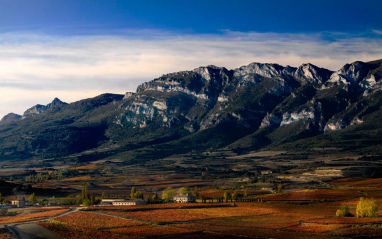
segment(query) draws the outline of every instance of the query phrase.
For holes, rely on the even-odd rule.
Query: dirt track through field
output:
[[[61,239],[61,237],[60,237],[49,230],[45,228],[35,224],[31,223],[27,224],[23,224],[14,226],[13,229],[15,232],[18,238],[23,239]]]
[[[65,213],[48,218],[40,220],[25,222],[6,225],[8,229],[12,234],[12,238],[27,239],[63,239],[46,228],[36,225],[35,223],[57,218],[73,213],[79,210],[76,207],[75,209]]]

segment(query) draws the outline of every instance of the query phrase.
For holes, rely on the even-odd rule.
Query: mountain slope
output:
[[[382,60],[370,62],[353,62],[334,72],[309,64],[304,64],[297,68],[275,64],[252,63],[233,70],[214,66],[199,67],[193,70],[167,74],[138,86],[137,92],[124,95],[105,94],[69,104],[56,99],[46,106],[38,105],[27,110],[22,117],[11,115],[4,117],[0,123],[0,159],[31,158],[69,158],[75,160],[93,160],[101,158],[121,158],[131,162],[138,162],[190,151],[226,147],[257,149],[264,147],[290,147],[301,150],[311,147],[337,144],[340,148],[368,151],[371,145],[382,145],[380,116],[381,114]]]

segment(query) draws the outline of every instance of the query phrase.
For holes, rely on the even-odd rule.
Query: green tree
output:
[[[136,188],[137,187],[132,187],[131,190],[130,198],[136,198],[136,195],[135,195],[137,191]]]
[[[151,199],[154,201],[158,200],[159,198],[157,194],[153,194],[155,195],[152,195]]]
[[[138,198],[143,199],[143,193],[141,191],[137,191],[136,193],[135,191],[134,198]]]
[[[85,207],[89,207],[90,205],[90,200],[88,199],[84,199],[82,204],[84,208]]]
[[[353,216],[349,211],[349,207],[344,205],[342,205],[336,212],[336,217],[349,217]]]
[[[228,199],[232,198],[231,197],[230,193],[227,191],[225,192],[224,192],[223,196],[226,202],[228,202]]]
[[[280,193],[281,193],[283,189],[283,185],[280,183],[279,183],[277,188],[277,192]]]
[[[232,194],[231,198],[232,196],[232,200],[238,201],[237,200],[237,199],[242,197],[243,195],[240,193],[236,191]]]
[[[370,199],[366,199],[362,197],[361,196],[360,200],[357,205],[356,212],[356,217],[377,217],[378,215],[378,205],[374,200]]]
[[[189,190],[185,187],[181,187],[178,191],[178,194],[182,195],[186,195],[189,194]]]
[[[29,197],[29,201],[33,203],[36,202],[36,198],[35,193],[32,193]]]
[[[176,194],[176,190],[170,187],[167,187],[164,191],[163,189],[162,195],[162,199],[170,200],[174,199],[173,198]]]
[[[96,197],[94,203],[94,204],[98,204],[101,203],[102,199],[101,197]]]
[[[88,188],[85,184],[82,188],[81,202],[82,202],[87,199],[89,199]]]

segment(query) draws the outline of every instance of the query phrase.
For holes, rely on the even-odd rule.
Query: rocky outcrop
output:
[[[21,115],[16,114],[12,113],[10,113],[6,115],[0,120],[0,123],[11,123],[19,121],[22,117]]]
[[[45,105],[39,105],[41,104],[36,105],[25,111],[22,117],[24,119],[30,117],[34,117],[32,116],[38,115],[48,110],[58,110],[63,106],[67,105],[67,103],[63,102],[57,98],[53,98],[55,99],[50,103],[44,106]]]

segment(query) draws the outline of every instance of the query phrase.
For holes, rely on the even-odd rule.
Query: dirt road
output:
[[[60,239],[62,238],[45,228],[32,223],[28,223],[30,224],[26,224],[16,225],[12,227],[12,228],[16,234],[17,237],[21,239]]]
[[[56,218],[64,216],[75,212],[79,210],[80,209],[76,208],[70,211],[53,217],[41,220],[32,221],[28,222],[12,224],[6,225],[6,226],[13,236],[13,238],[24,239],[62,239],[62,238],[45,228],[37,225],[35,224],[34,223]]]

